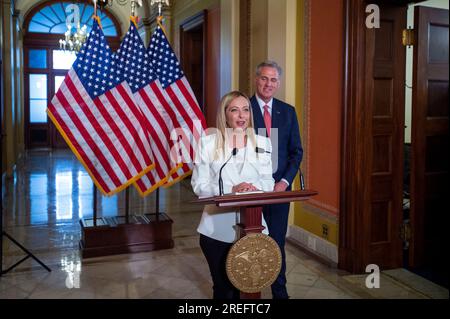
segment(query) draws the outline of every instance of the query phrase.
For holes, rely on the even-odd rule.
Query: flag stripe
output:
[[[51,102],[48,107],[49,111],[52,116],[56,120],[58,125],[64,132],[71,142],[71,143],[81,157],[88,168],[99,185],[103,190],[106,194],[109,190],[110,192],[110,187],[104,180],[101,175],[91,161],[89,156],[85,152],[63,119],[60,116],[55,106]]]
[[[190,135],[188,137],[190,141],[192,135],[194,139],[199,139],[199,135],[196,136],[195,132],[193,128],[193,122],[192,120],[187,113],[185,109],[186,104],[181,102],[178,95],[173,91],[172,86],[166,88],[166,91],[168,91],[169,95],[174,103],[176,107],[176,108],[180,113],[185,121],[185,123],[184,127],[188,127]],[[186,159],[185,162],[190,162],[193,157],[193,151],[191,147],[189,147],[188,149],[191,157],[191,159]]]
[[[149,172],[149,173],[142,177],[137,183],[138,189],[141,192],[139,193],[144,193],[148,191],[152,186],[157,184],[160,181],[156,179],[155,178],[153,172]]]
[[[155,159],[155,167],[154,171],[160,178],[164,178],[168,173],[170,164],[170,160],[167,155],[167,144],[165,148],[162,144],[161,137],[164,141],[164,136],[159,136],[154,129],[153,125],[151,124],[149,119],[144,115],[144,120],[151,135],[155,137],[152,141],[152,148]],[[159,127],[157,123],[152,114],[147,115],[153,118],[153,119],[154,125]],[[146,95],[142,92],[137,95],[139,100],[143,100],[142,99],[141,95]],[[148,173],[149,175],[152,171]]]
[[[75,94],[79,94],[80,97],[78,103],[85,103],[93,106],[89,109],[93,112],[95,119],[100,120],[99,125],[99,129],[107,128],[117,141],[124,141],[126,142],[113,143],[113,146],[119,148],[118,151],[121,155],[118,154],[118,158],[123,159],[127,163],[127,167],[131,170],[131,177],[140,174],[145,166],[148,166],[148,163],[141,164],[131,146],[129,143],[134,141],[134,137],[127,129],[122,129],[125,125],[115,111],[113,107],[103,95],[95,100],[91,100],[88,94],[80,94],[85,92],[82,88],[81,84],[76,74],[74,73],[73,79]],[[84,96],[84,102],[82,99]],[[134,165],[130,165],[131,162]]]
[[[159,187],[162,186],[166,187],[168,179],[169,176],[175,172],[177,171],[180,166],[176,166],[178,167],[174,167],[169,173],[168,176],[161,179],[155,178],[153,173],[151,172],[150,172],[144,176],[138,181],[140,183],[135,183],[135,187],[136,187],[141,196],[146,196]],[[178,164],[181,165],[183,164]]]
[[[202,128],[206,128],[204,120],[197,117],[197,113],[193,110],[196,108],[199,109],[197,103],[194,108],[188,103],[196,103],[192,98],[189,92],[186,88],[182,80],[179,80],[172,85],[170,87],[178,102],[179,103],[184,106],[187,115],[191,120],[190,124],[192,124],[192,131],[195,132],[193,128],[194,126],[194,121],[200,121],[202,125]],[[200,133],[197,138],[197,140],[200,136]]]
[[[180,147],[183,148],[184,146],[184,152],[188,152],[191,148],[191,143],[192,137],[191,139],[192,132],[190,128],[190,124],[192,124],[192,121],[188,114],[184,110],[185,106],[182,105],[177,98],[174,102],[174,99],[170,97],[170,95],[166,93],[167,98],[168,96],[167,108],[174,119],[174,122],[178,129],[182,129],[176,131],[177,135],[183,134],[182,135]],[[189,162],[191,161],[188,157],[182,160],[185,162]]]
[[[151,87],[151,92],[155,93],[158,99],[161,103],[173,124],[181,128],[184,135],[182,142],[179,146],[185,149],[188,148],[189,150],[189,134],[186,134],[186,131],[190,132],[190,130],[186,130],[186,122],[183,126],[179,123],[178,118],[180,118],[182,122],[184,122],[182,117],[176,108],[173,104],[168,102],[169,98],[159,84],[159,81],[155,81],[151,83],[150,88],[147,86],[146,88],[147,98]],[[154,176],[150,176],[151,173],[147,174],[147,178],[143,177],[141,182],[137,184],[141,193],[146,193],[146,190],[154,186],[157,182]],[[189,167],[187,167],[187,171],[191,171]],[[175,114],[174,109],[178,114],[178,116]],[[166,177],[171,178],[172,174],[171,175]],[[161,180],[163,179],[163,176],[160,176]],[[177,170],[176,166],[173,170]],[[179,172],[183,173],[183,169]]]
[[[114,138],[118,141],[133,141],[133,136],[128,131],[119,129],[119,127],[124,127],[124,124],[120,120],[113,108],[109,103],[107,99],[103,97],[93,100],[89,96],[84,90],[76,73],[73,73],[70,79],[73,81],[74,86],[72,92],[77,97],[77,102],[81,105],[92,105],[88,109],[92,113],[94,118],[98,125],[98,129],[104,132],[109,139]],[[114,143],[111,139],[111,144],[108,145],[108,149],[117,151],[115,158],[123,161],[127,171],[130,172],[128,179],[140,173],[142,169],[142,165],[138,161],[131,147],[128,143]],[[106,133],[110,131],[110,135]],[[131,162],[135,165],[130,165]]]
[[[124,105],[121,106],[116,98],[116,96],[112,92],[116,90],[114,89],[105,93],[105,97],[116,112],[118,116],[122,121],[124,125],[122,128],[128,131],[134,139],[135,144],[137,148],[133,148],[132,152],[137,153],[137,158],[143,158],[144,156],[145,163],[151,164],[152,162],[148,156],[142,141],[139,137],[139,134],[131,123],[130,119],[124,111]],[[129,143],[134,141],[125,139],[120,142],[125,143]],[[116,88],[118,89],[122,86],[120,85]],[[138,167],[141,166],[139,162]]]
[[[69,114],[64,106],[69,106],[69,104],[61,90],[56,93],[56,97],[61,103],[61,110],[67,113],[67,117],[63,116],[64,120],[68,121],[72,121],[74,126],[76,127],[78,131],[73,133],[77,138],[77,132],[80,134],[78,140],[83,139],[85,143],[89,146],[95,156],[99,161],[102,167],[110,178],[115,187],[121,185],[120,180],[111,166],[109,162],[105,157],[103,153],[93,139],[78,116],[77,112],[74,112],[73,109],[69,109],[70,115]]]
[[[179,129],[175,133],[183,133],[185,136],[181,139],[182,143],[181,148],[184,144],[185,149],[189,149],[190,145],[189,138],[186,138],[190,135],[186,135],[185,129],[186,125],[182,116],[178,111],[173,102],[171,103],[170,99],[166,92],[165,95],[157,84],[155,84],[155,91],[159,93],[158,98],[162,103],[167,113],[170,117],[174,126],[174,129]],[[182,132],[179,131],[180,127],[182,130]],[[173,139],[170,137],[171,141]],[[175,143],[172,144],[175,146]]]
[[[192,91],[189,86],[185,77],[180,80],[176,81],[171,87],[174,93],[179,100],[182,105],[186,105],[191,106],[186,108],[186,111],[190,117],[194,120],[189,124],[193,125],[190,127],[193,137],[190,144],[192,148],[190,148],[190,154],[192,160],[193,158],[194,148],[201,135],[203,130],[206,129],[206,125],[203,115],[199,118],[196,116],[200,113],[201,115],[200,109],[197,104],[193,105],[196,107],[192,107],[192,103],[197,103],[195,98]],[[202,127],[198,128],[197,124],[200,123]]]
[[[121,146],[125,150],[123,154],[124,156],[129,155],[127,160],[128,166],[133,171],[133,176],[138,174],[143,171],[143,167],[137,157],[133,147],[129,143],[130,141],[134,141],[134,137],[128,130],[124,129],[125,125],[115,111],[113,106],[110,104],[108,99],[104,96],[94,100],[94,103],[97,108],[99,112],[104,118],[106,123],[114,134],[117,141],[115,144],[117,146]]]
[[[189,126],[189,138],[190,144],[189,151],[190,159],[185,159],[184,164],[181,169],[179,169],[176,173],[171,176],[169,183],[172,184],[181,179],[191,174],[192,167],[186,163],[191,163],[194,156],[194,148],[190,145],[199,139],[201,133],[197,132],[195,129],[194,120],[189,123],[193,126]],[[189,105],[187,101],[177,85],[181,80],[179,80],[166,89],[172,97],[174,103],[182,107],[186,114],[188,113],[183,106]],[[199,121],[204,122],[199,119]],[[188,114],[187,116],[190,118]]]
[[[166,88],[166,93],[167,91],[171,101],[173,101],[174,105],[175,105],[176,109],[179,113],[188,127],[192,122],[192,121],[191,117],[187,114],[186,109],[186,104],[182,104],[175,93],[172,88],[172,86],[170,86]]]
[[[182,79],[177,81],[176,83],[185,97],[188,102],[188,104],[190,107],[189,109],[193,111],[196,116],[194,117],[197,119],[201,121],[203,129],[207,129],[206,121],[198,103],[193,92],[191,87],[189,85],[185,76]],[[194,106],[196,107],[191,107]]]
[[[143,152],[144,158],[146,162],[151,161],[149,156],[150,148],[150,141],[149,143],[147,132],[145,132],[145,128],[140,125],[143,120],[143,116],[140,108],[136,105],[133,93],[131,91],[128,84],[125,82],[117,88],[121,96],[129,107],[129,108],[134,116],[134,118],[128,114],[129,118],[131,119],[131,123],[141,138],[144,147]]]
[[[122,129],[126,124],[120,122],[119,116],[115,116],[114,112],[111,114],[112,105],[110,105],[109,100],[103,96],[98,99],[94,99],[94,103],[107,122],[107,124],[115,135],[116,140],[115,147],[121,147],[124,151],[123,156],[130,155],[126,161],[128,168],[132,170],[132,177],[138,174],[144,170],[145,165],[142,165],[137,157],[133,147],[127,142],[134,137],[128,130]],[[112,116],[116,119],[115,121]]]
[[[142,104],[146,106],[150,114],[148,116],[144,116],[144,119],[147,124],[151,136],[156,136],[153,140],[157,145],[157,148],[165,163],[167,167],[171,167],[170,157],[169,159],[168,153],[170,150],[170,146],[168,143],[170,136],[166,125],[164,121],[155,107],[150,98],[145,90],[140,90],[139,95],[142,99],[143,103]],[[154,125],[164,134],[157,134],[153,126],[150,122],[149,116],[151,116],[154,121]]]
[[[184,166],[178,173],[174,174],[170,180],[168,180],[164,187],[167,188],[184,179],[192,174],[192,169],[189,169],[188,166]]]
[[[163,104],[166,100],[162,97],[162,93],[160,88],[161,87],[157,85],[157,81],[153,81],[149,86],[146,86],[145,92],[150,101],[152,97],[156,98],[154,100],[157,104],[150,103],[154,108],[154,114],[158,115],[163,123],[165,128],[164,132],[167,140],[170,146],[173,146],[173,142],[170,138],[170,133],[169,128],[173,129],[174,120],[167,111]],[[167,116],[163,116],[163,114],[167,114]],[[150,95],[149,93],[154,93]],[[166,118],[166,121],[163,119]]]
[[[135,183],[138,189],[141,194],[145,194],[149,192],[147,191],[152,188],[153,185],[157,185],[158,184],[155,178],[151,172],[145,175]]]
[[[92,100],[88,98],[87,93],[85,96],[88,101],[83,100],[81,96],[79,91],[79,87],[77,88],[72,80],[72,76],[77,77],[77,74],[70,74],[61,86],[61,92],[64,92],[64,85],[67,85],[68,92],[70,92],[76,103],[72,103],[69,100],[69,105],[79,105],[83,106],[84,105],[89,107],[80,107],[82,111],[83,111],[87,118],[87,122],[96,128],[96,131],[93,127],[91,130],[91,134],[99,134],[102,141],[105,145],[105,149],[112,153],[107,160],[110,162],[116,162],[121,169],[116,168],[113,170],[118,172],[123,171],[126,180],[130,179],[136,172],[131,173],[123,160],[122,156],[120,156],[116,148],[117,144],[115,146],[112,142],[110,138],[104,129],[104,125],[99,125],[101,124],[97,121],[102,118],[98,116],[101,112],[96,112],[97,108]],[[96,116],[91,112],[97,113],[97,116]],[[108,125],[107,123],[104,124]]]

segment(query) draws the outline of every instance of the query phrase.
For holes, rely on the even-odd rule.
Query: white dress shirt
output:
[[[264,111],[265,113],[264,106],[267,105],[268,107],[268,111],[272,119],[272,114],[273,98],[267,103],[265,103],[256,93],[255,95],[256,99],[261,110],[261,113],[264,118]],[[283,178],[280,180],[284,182],[287,184],[288,187],[291,184],[285,179]]]
[[[271,144],[268,138],[256,135],[256,145],[254,145],[249,138],[246,147],[239,150],[235,159],[229,161],[224,167],[222,171],[222,175],[224,194],[232,193],[232,187],[241,183],[245,182],[253,184],[257,189],[265,191],[273,191],[274,184],[274,180],[272,176],[272,166],[270,153],[256,153],[256,147],[259,147],[271,152]],[[220,168],[230,156],[232,150],[228,149],[229,153],[215,160],[216,144],[214,135],[208,136],[203,136],[200,140],[200,148],[197,153],[191,181],[194,193],[200,197],[207,197],[219,195],[219,185],[218,181]],[[232,243],[238,239],[238,230],[236,224],[239,223],[239,208],[222,208],[215,205],[205,205],[201,219],[197,231],[202,234],[211,238],[224,242]],[[268,234],[267,225],[263,217],[262,224],[265,228],[262,233]],[[239,153],[243,162],[239,163]]]
[[[261,114],[262,114],[264,118],[264,106],[267,105],[268,107],[268,111],[271,117],[272,117],[272,112],[273,98],[267,103],[266,103],[256,94],[255,96],[261,110]]]

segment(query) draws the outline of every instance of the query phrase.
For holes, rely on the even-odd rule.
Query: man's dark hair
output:
[[[261,72],[261,69],[264,67],[269,67],[277,69],[279,77],[281,77],[283,72],[282,68],[275,62],[273,61],[267,60],[269,61],[265,61],[259,64],[256,69],[256,75],[259,76],[260,76]]]

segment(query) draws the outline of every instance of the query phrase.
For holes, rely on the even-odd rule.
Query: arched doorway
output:
[[[35,7],[26,17],[24,21],[24,88],[25,144],[26,148],[44,147],[49,148],[66,148],[66,143],[48,118],[46,112],[47,105],[59,87],[75,59],[76,53],[60,50],[59,40],[64,38],[64,34],[67,30],[66,22],[74,10],[67,7],[74,4],[78,7],[81,26],[86,25],[88,34],[92,26],[92,19],[94,8],[90,1],[75,1],[61,0],[59,1],[47,1]],[[111,47],[116,50],[120,44],[120,28],[117,19],[106,10],[96,12],[101,20],[103,30]]]

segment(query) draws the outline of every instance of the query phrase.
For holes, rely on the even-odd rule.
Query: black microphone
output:
[[[300,182],[300,186],[301,190],[305,190],[305,183],[303,174],[300,168],[299,167]]]
[[[255,152],[258,153],[269,153],[269,154],[272,152],[266,151],[266,150],[262,148],[256,147]]]
[[[224,163],[220,169],[219,174],[219,195],[222,196],[223,194],[223,184],[222,175],[222,171],[225,166],[231,159],[234,156],[238,153],[238,149],[237,148],[233,148],[232,153],[225,163]]]

